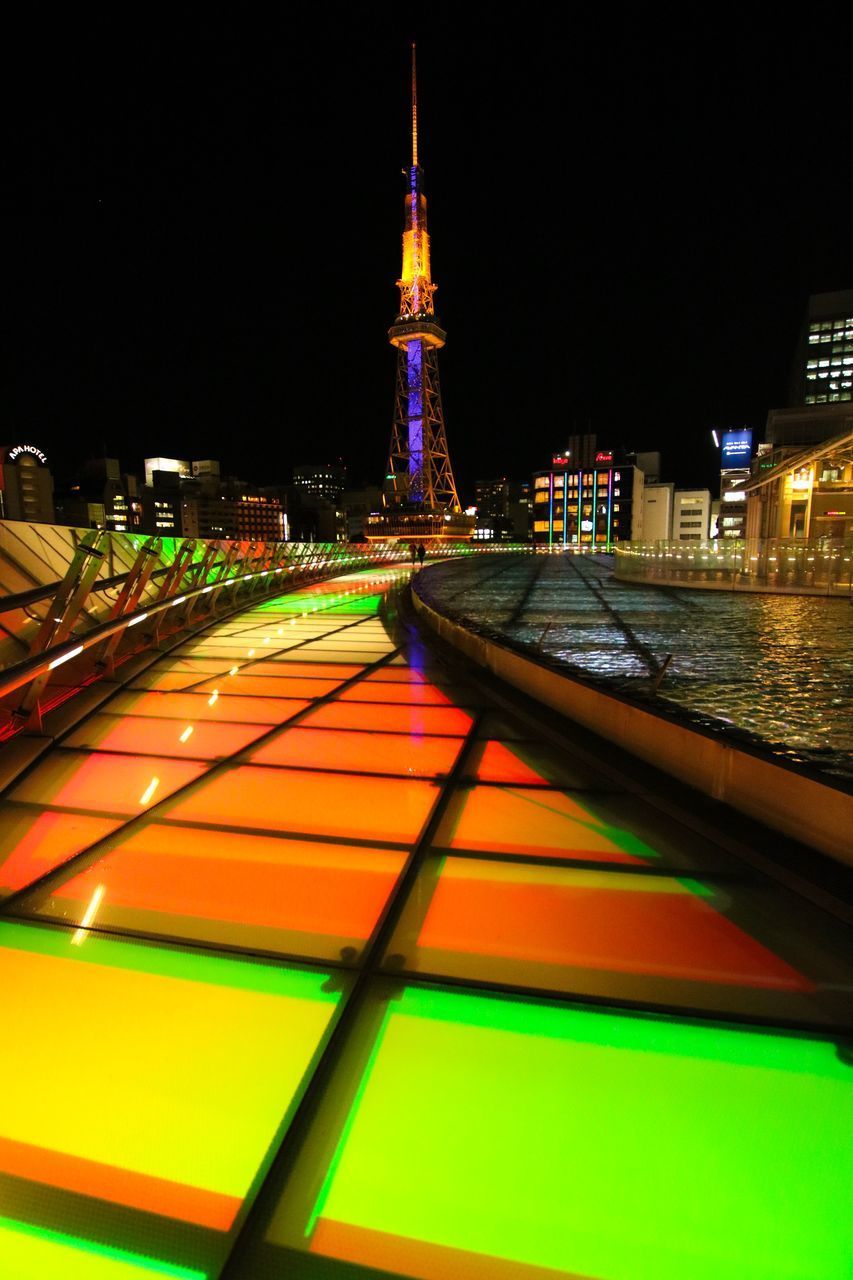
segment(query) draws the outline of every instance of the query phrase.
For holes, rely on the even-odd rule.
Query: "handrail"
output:
[[[43,694],[56,668],[101,644],[104,648],[83,677],[77,669],[73,683],[78,689],[98,676],[113,675],[115,651],[127,631],[148,619],[154,619],[151,630],[145,629],[143,647],[156,647],[167,611],[185,605],[185,613],[176,630],[189,627],[194,604],[202,597],[211,596],[211,607],[195,625],[205,625],[216,613],[221,593],[229,588],[262,589],[258,598],[264,598],[346,569],[401,559],[405,553],[393,546],[356,551],[342,544],[278,544],[271,556],[260,560],[267,567],[255,568],[260,558],[254,554],[240,562],[225,556],[208,565],[202,583],[190,586],[180,558],[157,574],[168,575],[159,590],[159,597],[143,604],[140,593],[151,577],[133,568],[116,580],[128,585],[113,606],[113,616],[87,627],[83,634],[69,634],[75,616],[81,615],[86,596],[80,594],[80,567],[69,566],[69,576],[54,594],[56,599],[69,582],[77,596],[71,607],[60,606],[61,617],[42,622],[43,648],[35,640],[30,655],[0,671],[0,701],[20,690],[25,690],[16,709],[5,708],[10,721],[0,737],[6,738],[28,723],[40,729]],[[61,700],[74,694],[71,688]],[[246,559],[254,566],[246,570]],[[293,583],[292,588],[285,587],[286,580]]]
[[[298,566],[293,565],[249,574],[239,574],[222,582],[184,591],[179,595],[151,605],[111,621],[96,625],[87,632],[21,661],[0,672],[0,698],[24,686],[39,676],[55,668],[112,635],[140,623],[149,617],[206,594],[253,579],[295,570]]]
[[[53,598],[62,581],[58,579],[51,583],[25,591],[4,596],[0,595],[0,615],[19,609],[23,609],[44,599]],[[96,582],[91,589],[93,593],[111,589],[124,583],[131,572],[130,568],[123,573]],[[169,566],[164,566],[151,573],[151,579],[159,579],[167,573]]]

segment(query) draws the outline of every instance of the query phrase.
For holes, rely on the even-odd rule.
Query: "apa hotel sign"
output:
[[[19,444],[11,447],[7,450],[5,460],[7,463],[16,462],[24,455],[31,455],[42,465],[47,466],[47,459],[45,454],[35,446],[31,444]]]

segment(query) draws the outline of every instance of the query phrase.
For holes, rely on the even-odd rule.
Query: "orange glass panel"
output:
[[[468,770],[478,781],[522,784],[542,784],[548,780],[528,765],[511,749],[496,741],[489,741],[474,749]]]
[[[310,678],[312,685],[318,681],[328,680],[332,686],[358,674],[365,669],[362,664],[346,664],[330,663],[321,665],[314,662],[299,663],[298,653],[294,653],[292,658],[257,661],[252,660],[250,665],[246,669],[247,673],[276,677],[281,679]]]
[[[28,807],[6,804],[0,814],[0,894],[15,892],[111,832],[120,824],[120,820],[68,813],[36,812]]]
[[[541,746],[518,742],[507,744],[492,740],[475,746],[467,765],[465,773],[478,781],[524,785],[548,785],[555,784],[570,788],[604,789],[612,785],[581,762],[564,753],[557,758]]]
[[[272,725],[281,723],[310,704],[305,700],[232,695],[223,693],[221,682],[219,696],[211,701],[212,693],[168,693],[154,692],[136,693],[128,692],[117,695],[110,703],[110,709],[123,715],[180,718],[186,723],[193,723],[198,720],[215,720]]]
[[[222,694],[226,692],[241,695],[302,698],[309,700],[322,696],[338,687],[341,682],[337,680],[324,680],[290,679],[283,672],[281,676],[268,676],[256,673],[253,667],[244,672],[238,671],[235,675],[212,679],[198,686],[198,692],[210,693],[214,688],[218,688]]]
[[[54,749],[11,793],[14,800],[91,810],[97,813],[135,814],[143,811],[202,774],[208,766],[192,761],[181,761],[154,756],[135,757]]]
[[[599,981],[582,970],[801,992],[814,991],[814,984],[714,908],[710,901],[677,879],[448,858],[421,875],[427,883],[414,893],[389,949],[406,954],[406,966],[434,973],[545,986],[560,990],[637,995],[631,985]]]
[[[369,684],[365,681],[361,681],[340,693],[341,701],[411,704],[422,705],[453,705],[452,700],[435,686],[428,684],[391,683],[385,685]]]
[[[390,734],[328,730],[294,727],[257,748],[251,755],[252,762],[258,764],[290,766],[421,776],[433,776],[449,773],[461,747],[460,739]]]
[[[204,677],[205,673],[191,673],[183,671],[141,673],[129,683],[128,688],[146,690],[181,691],[191,686]],[[227,670],[227,664],[217,664],[217,668]]]
[[[227,659],[186,659],[173,661],[167,666],[160,663],[136,676],[129,684],[129,688],[164,690],[168,691],[185,689],[212,674],[228,671],[229,664]]]
[[[418,837],[437,796],[437,789],[429,782],[398,779],[381,779],[243,766],[211,779],[208,785],[176,804],[165,816],[186,821],[381,841],[411,843]]]
[[[151,824],[66,883],[28,899],[23,909],[78,924],[99,885],[102,889],[98,910],[98,924],[285,952],[318,958],[339,958],[343,948],[359,948],[370,935],[404,863],[405,852],[254,836]]]
[[[464,736],[470,728],[471,717],[456,707],[427,707],[345,703],[337,700],[320,706],[305,719],[304,724],[326,728],[344,728],[415,734],[440,734]]]
[[[645,850],[645,855],[654,859],[655,853],[638,842],[624,839],[626,833],[602,823],[576,799],[555,791],[527,790],[522,788],[475,787],[457,789],[442,820],[435,841],[438,846],[510,853],[531,856],[548,856],[629,863],[642,862],[644,858],[626,850],[632,843],[636,851]]]
[[[364,678],[371,683],[394,683],[429,684],[428,678],[423,672],[410,667],[401,668],[388,665],[371,673]]]
[[[201,759],[218,759],[234,754],[266,731],[266,726],[258,724],[235,724],[212,721],[183,721],[165,717],[119,716],[96,712],[66,739],[67,746],[94,748],[103,751],[169,755]]]

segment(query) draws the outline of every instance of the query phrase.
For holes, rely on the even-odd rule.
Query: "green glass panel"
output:
[[[632,1016],[410,987],[398,998],[390,986],[366,1013],[357,1085],[335,1086],[268,1230],[266,1248],[299,1249],[421,1279],[568,1276],[612,1280],[830,1280],[848,1276],[853,1246],[848,1194],[853,1183],[853,1147],[848,1140],[853,1111],[852,1070],[827,1041],[648,1016]]]

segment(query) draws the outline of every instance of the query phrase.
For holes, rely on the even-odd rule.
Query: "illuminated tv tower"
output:
[[[372,518],[368,526],[368,536],[416,539],[442,537],[471,537],[474,519],[462,515],[447,446],[438,368],[438,352],[447,338],[435,315],[434,298],[436,287],[431,277],[426,197],[423,192],[423,174],[418,157],[416,50],[412,44],[411,95],[412,165],[406,170],[407,184],[401,278],[396,282],[400,292],[400,311],[389,331],[389,340],[398,350],[395,407],[390,449],[383,490],[383,514]]]

